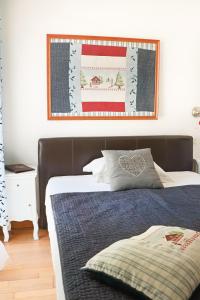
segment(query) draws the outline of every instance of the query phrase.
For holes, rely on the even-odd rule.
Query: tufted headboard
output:
[[[38,141],[38,182],[40,206],[40,219],[39,223],[41,228],[46,228],[47,226],[45,207],[45,190],[49,178],[56,176],[83,174],[82,167],[92,160],[101,156],[101,150],[106,149],[122,149],[126,150],[130,149],[147,148],[151,148],[152,154],[155,162],[167,171],[192,171],[193,161],[193,139],[191,136],[167,135],[161,136],[149,136],[97,137],[55,138],[43,138]]]

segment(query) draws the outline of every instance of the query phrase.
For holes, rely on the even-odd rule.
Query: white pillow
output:
[[[172,178],[166,173],[168,172],[166,172],[158,165],[154,162],[154,166],[159,176],[162,183],[166,183],[173,182]]]
[[[96,178],[97,182],[101,183],[105,183],[109,184],[110,183],[108,173],[108,171],[106,167],[105,158],[103,157],[93,160],[88,164],[83,167],[83,171],[86,172],[91,172]],[[173,181],[169,175],[159,166],[154,162],[154,166],[159,176],[162,183],[166,183],[173,182]]]
[[[88,164],[83,167],[83,172],[92,172],[95,177],[96,178],[97,182],[101,183],[105,183],[109,184],[109,178],[108,173],[105,162],[105,158],[103,157],[93,160]]]
[[[89,163],[83,167],[83,171],[86,172],[91,172],[93,173],[98,172],[102,169],[105,164],[105,158],[103,157],[99,158],[93,160]]]

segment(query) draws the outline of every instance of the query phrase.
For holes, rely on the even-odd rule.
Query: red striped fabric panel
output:
[[[125,47],[111,46],[107,46],[91,45],[83,44],[82,47],[82,55],[86,55],[103,56],[124,57],[126,56],[127,48]]]
[[[125,112],[125,102],[82,102],[82,111],[85,112],[98,112],[96,111],[105,112]]]

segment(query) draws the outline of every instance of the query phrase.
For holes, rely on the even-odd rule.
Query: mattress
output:
[[[57,239],[54,221],[53,218],[51,203],[50,199],[50,195],[61,193],[74,192],[86,192],[107,191],[111,190],[108,184],[97,183],[95,179],[92,175],[81,175],[79,176],[69,176],[55,177],[50,179],[47,186],[46,191],[46,209],[51,246],[52,256],[54,269],[56,276],[57,300],[64,300],[65,298],[62,280],[61,266],[59,256],[58,244]],[[164,184],[165,187],[185,185],[196,184],[200,184],[200,175],[192,172],[168,172],[172,180]]]

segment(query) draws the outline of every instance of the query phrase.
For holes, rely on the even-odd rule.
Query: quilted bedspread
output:
[[[52,206],[57,235],[60,257],[65,295],[67,300],[92,300],[103,299],[114,300],[141,299],[136,295],[134,298],[126,293],[98,281],[89,273],[79,269],[94,255],[101,250],[118,240],[141,234],[153,225],[157,225],[178,226],[200,231],[200,185],[192,185],[190,186],[174,187],[162,189],[138,189],[116,192],[103,192],[71,193],[59,194],[51,196]],[[193,295],[191,300],[200,300],[200,288],[198,288]]]

